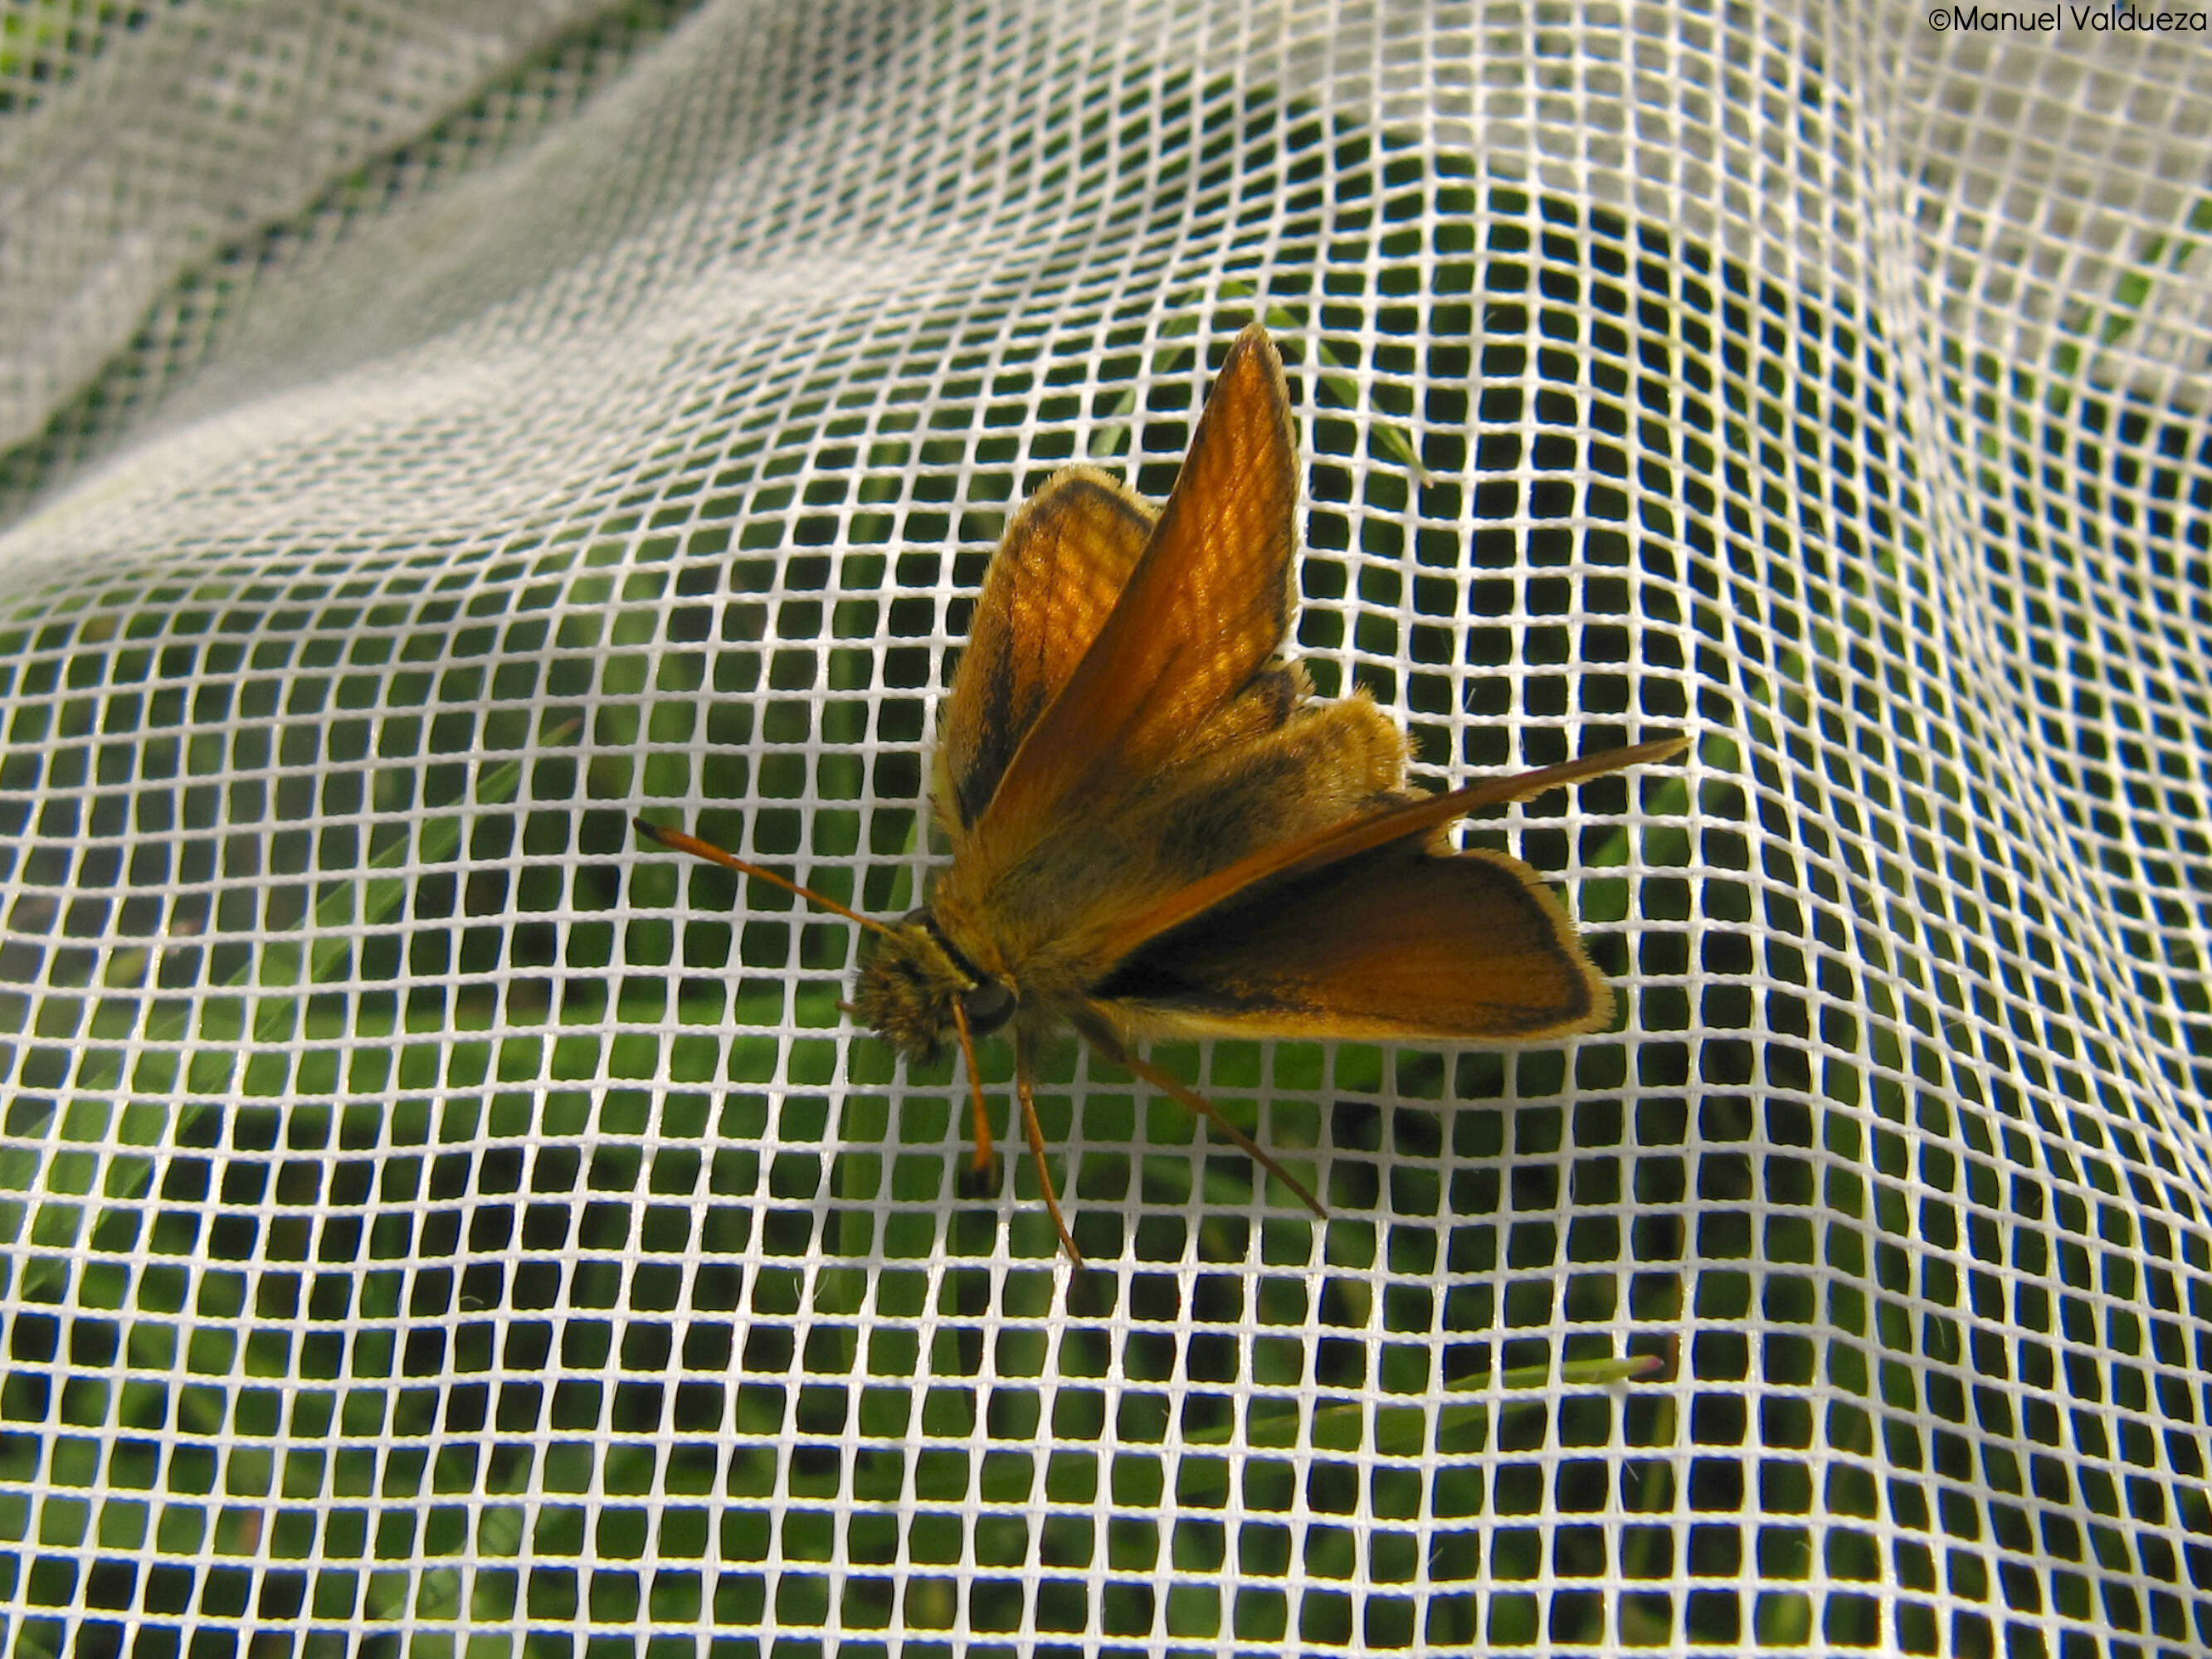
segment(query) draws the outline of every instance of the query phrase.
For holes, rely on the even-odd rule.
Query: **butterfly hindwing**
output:
[[[1251,889],[1151,940],[1092,987],[1092,997],[1126,1030],[1196,1034],[1522,1041],[1595,1030],[1610,1022],[1613,1003],[1559,902],[1529,866],[1495,852],[1434,854],[1416,836]]]

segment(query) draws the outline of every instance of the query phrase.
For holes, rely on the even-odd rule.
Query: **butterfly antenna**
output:
[[[766,867],[738,857],[720,848],[685,833],[655,825],[641,817],[634,817],[632,825],[641,836],[662,846],[700,858],[776,886],[814,905],[875,932],[888,934],[894,931],[887,923],[860,914],[842,903]]]
[[[1307,1186],[1236,1124],[1228,1120],[1212,1103],[1161,1069],[1133,1053],[1124,1050],[1107,1056],[1202,1116],[1263,1168],[1283,1182],[1319,1219],[1328,1220],[1328,1212]]]
[[[1085,1265],[1063,1216],[1048,1163],[1046,1144],[1035,1103],[1031,1070],[1026,1055],[1018,1043],[1017,1057],[1016,1089],[1026,1134],[1039,1178],[1044,1203],[1071,1263],[1079,1269]]]

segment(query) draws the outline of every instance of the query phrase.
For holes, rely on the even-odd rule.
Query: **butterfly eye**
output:
[[[1005,1024],[1015,1010],[1016,1000],[1011,989],[998,981],[987,979],[962,994],[961,1006],[972,1034],[978,1036],[992,1033]]]

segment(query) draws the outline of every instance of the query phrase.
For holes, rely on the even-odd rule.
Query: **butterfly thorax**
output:
[[[978,969],[948,940],[928,909],[912,912],[881,936],[858,970],[852,1002],[855,1016],[911,1061],[933,1059],[954,1029],[956,1007],[964,1013],[970,1033],[980,1036],[1001,1027],[1015,1011],[1015,998],[1010,988]]]

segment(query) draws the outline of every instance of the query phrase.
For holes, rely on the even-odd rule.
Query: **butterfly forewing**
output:
[[[1688,746],[1686,739],[1673,738],[1605,751],[1518,775],[1495,778],[1447,793],[1402,795],[1317,829],[1292,824],[1267,845],[1190,882],[1158,895],[1116,921],[1100,945],[1103,954],[1118,962],[1162,934],[1234,899],[1255,885],[1328,866],[1395,842],[1416,838],[1431,845],[1449,823],[1477,812],[1636,765],[1669,758]]]
[[[1060,692],[1030,729],[976,826],[975,856],[988,866],[1011,865],[1075,814],[1097,811],[1143,785],[1191,746],[1217,714],[1250,686],[1276,652],[1288,627],[1297,471],[1291,417],[1279,361],[1266,334],[1255,325],[1237,337],[1200,422],[1177,482],[1114,610]]]

